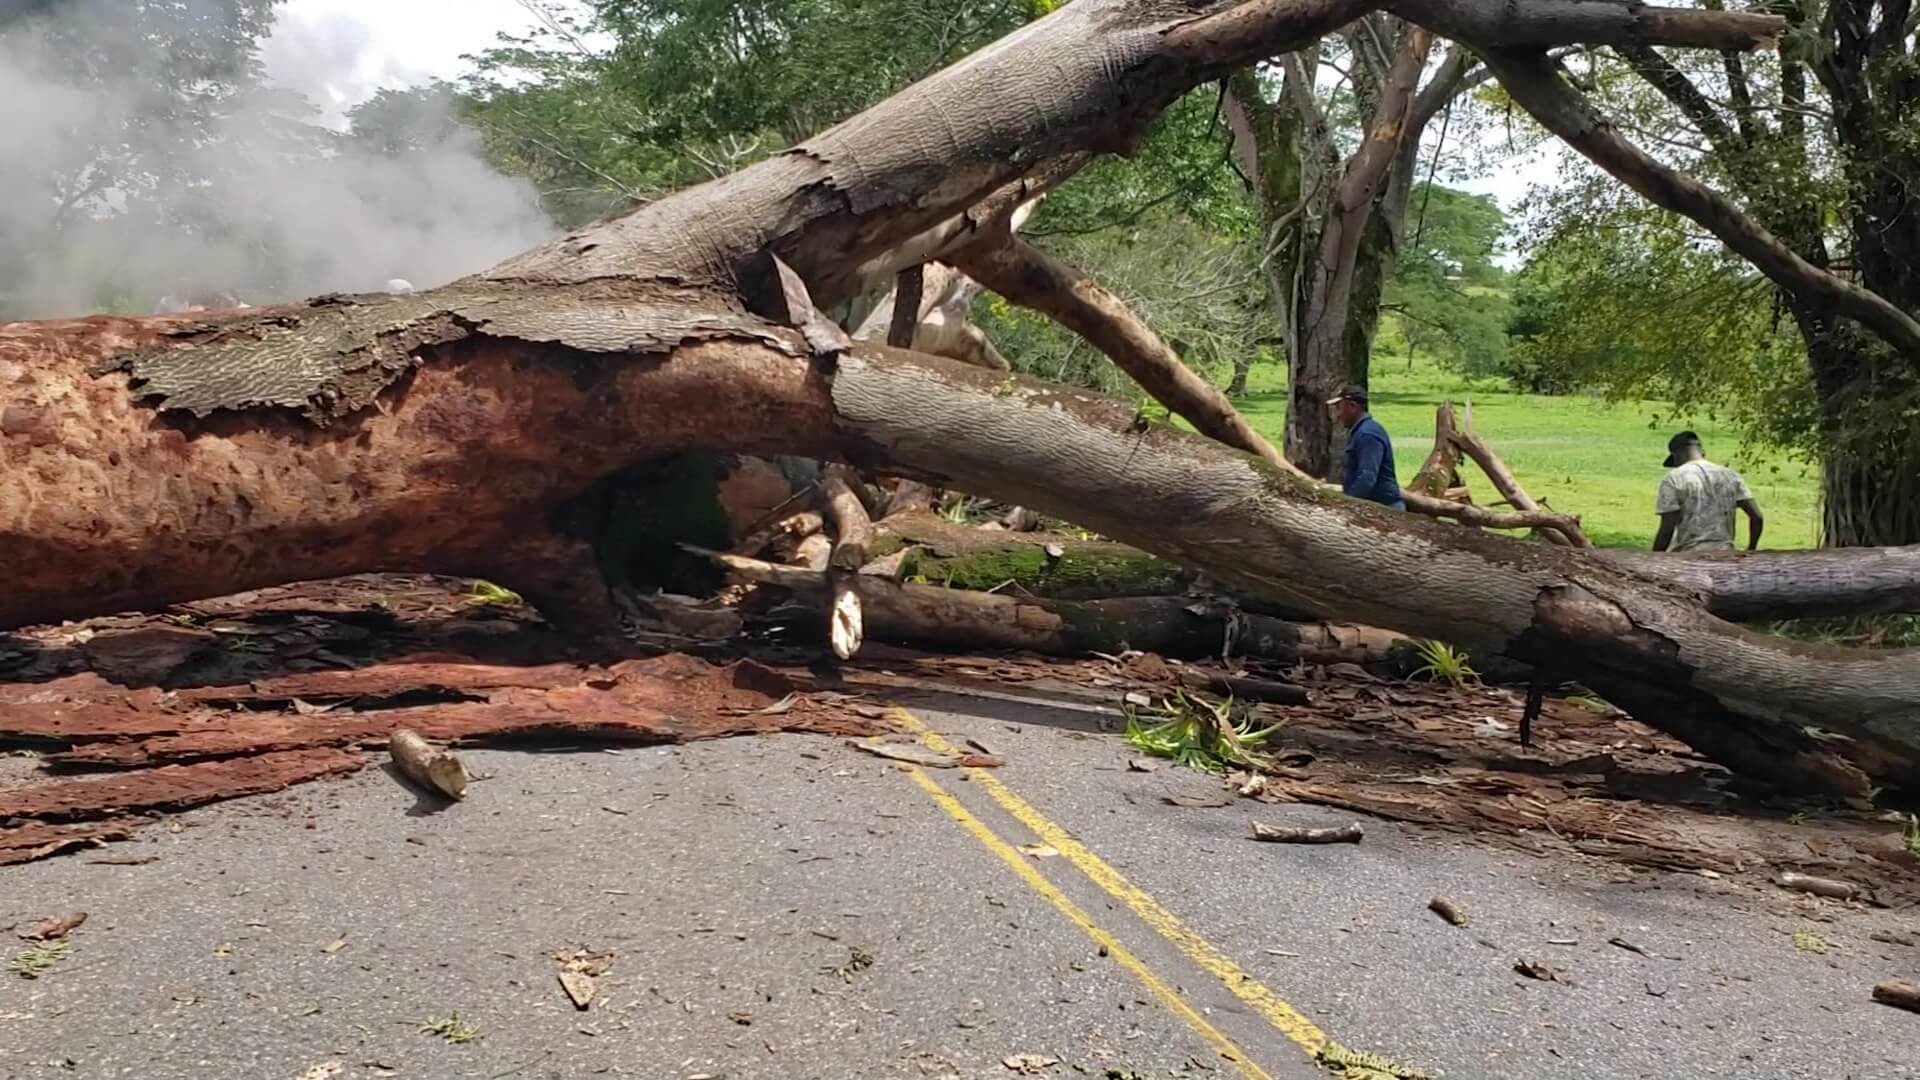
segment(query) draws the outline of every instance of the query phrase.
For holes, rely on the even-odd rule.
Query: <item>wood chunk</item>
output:
[[[1428,908],[1443,918],[1450,924],[1457,927],[1466,925],[1467,919],[1463,909],[1450,899],[1440,896],[1435,896],[1429,901]]]
[[[1359,843],[1363,837],[1363,827],[1357,822],[1333,828],[1305,828],[1272,826],[1256,822],[1252,826],[1252,836],[1255,840],[1278,843],[1315,844]]]
[[[394,764],[409,779],[424,788],[435,791],[453,800],[461,800],[465,796],[469,774],[461,760],[452,752],[431,746],[421,735],[409,729],[402,728],[394,731],[390,737],[389,748]]]
[[[1847,882],[1790,872],[1781,874],[1777,881],[1782,888],[1845,901],[1861,898],[1865,892],[1859,887]]]
[[[1904,982],[1890,981],[1878,984],[1873,989],[1872,996],[1874,1001],[1920,1014],[1920,985]]]

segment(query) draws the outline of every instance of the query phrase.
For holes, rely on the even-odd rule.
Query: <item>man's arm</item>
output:
[[[1656,552],[1664,552],[1668,550],[1681,519],[1681,512],[1677,510],[1661,512],[1659,529],[1653,543],[1652,550]]]
[[[1736,504],[1747,516],[1749,520],[1749,551],[1754,551],[1758,549],[1764,526],[1764,519],[1762,513],[1755,500],[1750,495]]]
[[[1350,496],[1364,498],[1374,490],[1384,453],[1384,441],[1376,437],[1364,435],[1356,441],[1354,453],[1343,481],[1343,492]]]
[[[1674,535],[1680,522],[1682,512],[1684,508],[1679,485],[1675,482],[1673,473],[1664,476],[1657,490],[1655,510],[1661,523],[1653,545],[1653,551],[1662,552],[1669,550]]]

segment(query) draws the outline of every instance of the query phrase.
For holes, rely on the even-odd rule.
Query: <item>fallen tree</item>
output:
[[[1803,789],[1858,797],[1920,777],[1920,661],[1910,652],[1820,651],[1748,633],[1709,613],[1720,578],[1482,535],[1335,496],[1279,463],[1146,423],[1135,407],[930,356],[857,343],[818,312],[902,270],[1010,235],[1009,218],[1096,153],[1128,148],[1155,113],[1186,88],[1304,43],[1374,6],[1361,0],[1261,0],[1200,6],[1148,0],[1079,0],[790,152],[580,232],[441,289],[407,296],[339,297],[224,314],[17,324],[0,329],[0,464],[9,478],[0,495],[0,627],[162,604],[294,579],[401,568],[478,575],[511,585],[555,618],[598,633],[617,626],[617,612],[593,563],[579,498],[612,470],[688,447],[816,457],[975,491],[1069,519],[1287,605],[1551,666],[1737,770]],[[1571,41],[1747,48],[1779,32],[1774,17],[1584,0],[1395,0],[1387,10],[1480,47],[1528,50]]]

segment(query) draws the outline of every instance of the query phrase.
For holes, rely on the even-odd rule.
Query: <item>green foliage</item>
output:
[[[1363,1051],[1356,1051],[1329,1040],[1315,1052],[1315,1061],[1328,1070],[1331,1075],[1349,1080],[1427,1080],[1427,1074],[1379,1055]]]
[[[1069,263],[1088,270],[1154,328],[1189,365],[1217,382],[1224,382],[1237,358],[1262,351],[1279,338],[1277,319],[1250,243],[1217,233],[1181,213],[1160,209],[1138,224],[1082,236],[1062,236],[1035,241]],[[1020,372],[1129,397],[1141,396],[1138,388],[1103,355],[1045,316],[1012,306],[996,295],[986,293],[975,304],[974,319]]]
[[[422,1033],[437,1037],[451,1044],[459,1045],[473,1042],[483,1037],[480,1029],[475,1025],[463,1020],[457,1012],[442,1018],[432,1019],[422,1023],[420,1029]]]
[[[976,0],[592,0],[581,9],[550,11],[543,27],[480,54],[477,70],[462,84],[468,98],[466,116],[485,132],[490,155],[504,167],[534,179],[546,196],[551,213],[574,225],[760,160],[829,126],[1015,28],[1033,13],[1020,6]]]
[[[1701,245],[1689,225],[1671,215],[1643,208],[1577,206],[1572,191],[1556,196],[1572,218],[1589,214],[1585,227],[1559,226],[1547,234],[1517,278],[1510,333],[1513,361],[1505,374],[1520,388],[1535,392],[1594,391],[1613,399],[1661,397],[1683,411],[1726,409],[1746,433],[1772,445],[1808,447],[1816,434],[1816,414],[1802,344],[1792,328],[1778,320],[1769,283],[1720,249]]]
[[[1792,938],[1792,945],[1796,950],[1819,953],[1827,952],[1827,943],[1823,937],[1815,931],[1809,928],[1798,928],[1793,931]]]
[[[1507,363],[1507,325],[1511,310],[1506,273],[1496,262],[1509,226],[1505,215],[1491,197],[1464,193],[1436,184],[1418,184],[1411,194],[1407,239],[1384,290],[1382,311],[1398,321],[1408,347],[1428,351],[1452,368],[1477,376],[1505,373]]]
[[[1908,614],[1876,615],[1777,621],[1767,626],[1768,632],[1787,637],[1827,645],[1866,648],[1897,648],[1920,647],[1920,615]]]
[[[10,961],[10,970],[24,979],[37,979],[70,954],[73,943],[65,937],[31,943]]]
[[[1904,846],[1909,853],[1920,857],[1920,815],[1909,814],[1901,836]]]
[[[510,607],[518,606],[524,602],[520,595],[513,591],[481,578],[473,582],[469,591],[470,602],[476,605]]]
[[[1411,678],[1442,682],[1456,688],[1464,688],[1480,684],[1480,675],[1470,664],[1468,653],[1445,643],[1433,640],[1423,640],[1417,643],[1417,655],[1424,663],[1411,673]]]
[[[1127,743],[1150,755],[1172,759],[1181,765],[1219,773],[1229,768],[1264,769],[1271,763],[1261,748],[1284,723],[1257,729],[1249,718],[1237,715],[1231,697],[1216,705],[1177,689],[1172,696],[1146,711],[1145,718],[1131,703],[1125,707]]]

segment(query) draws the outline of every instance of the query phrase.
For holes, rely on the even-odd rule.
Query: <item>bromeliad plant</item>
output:
[[[1417,646],[1419,658],[1425,662],[1411,673],[1411,678],[1426,678],[1432,681],[1445,683],[1457,689],[1480,685],[1480,674],[1470,665],[1468,653],[1443,642],[1423,639]]]
[[[1126,741],[1133,747],[1153,756],[1168,758],[1180,764],[1212,772],[1223,772],[1230,768],[1267,769],[1273,762],[1264,748],[1269,737],[1284,726],[1284,722],[1257,729],[1247,717],[1236,716],[1231,696],[1216,705],[1176,689],[1171,697],[1143,711],[1129,704],[1124,707],[1127,722]]]

